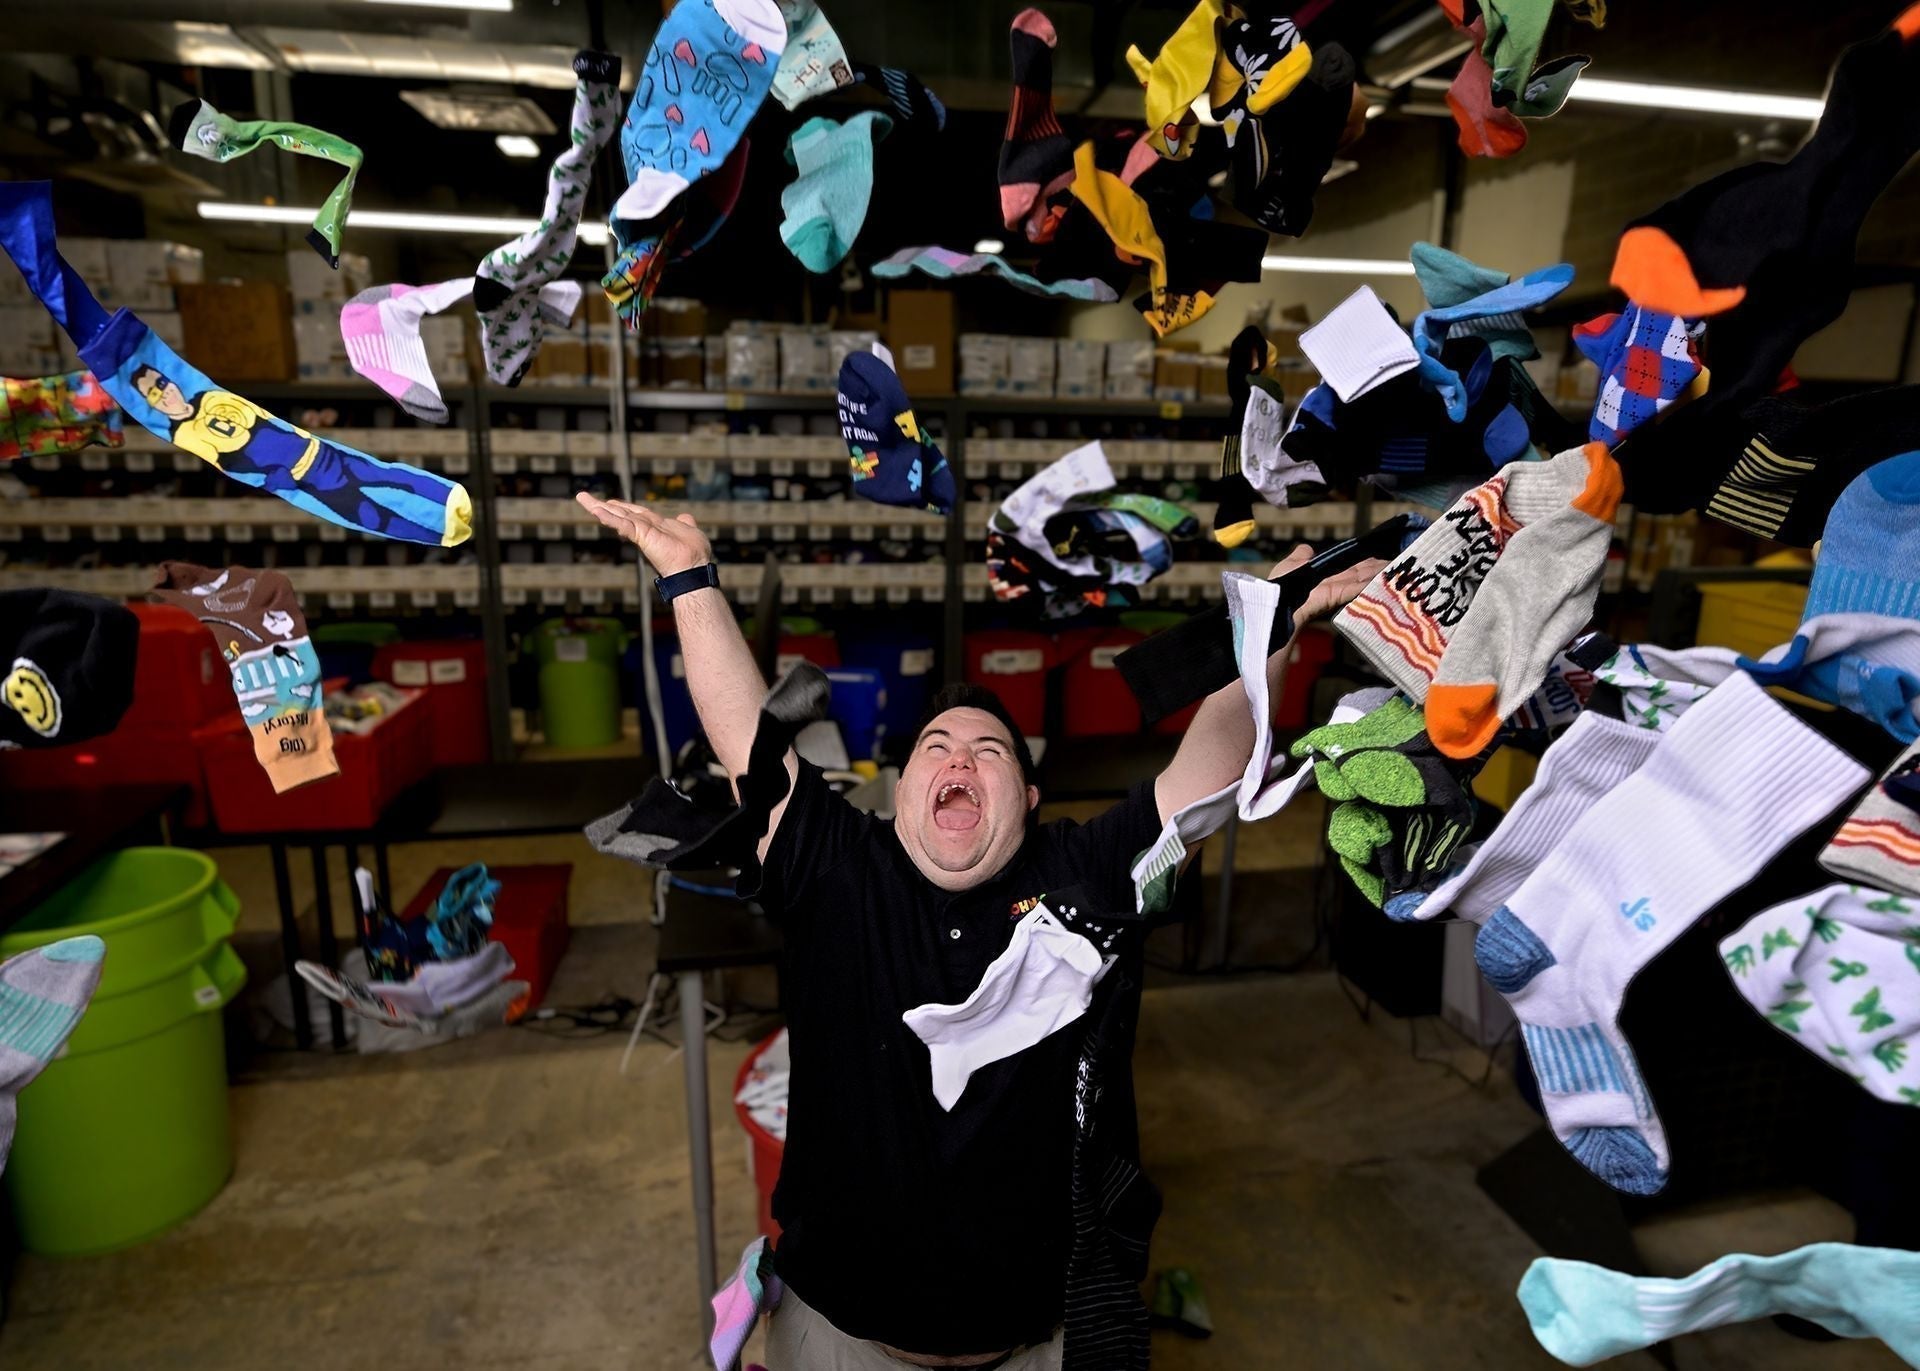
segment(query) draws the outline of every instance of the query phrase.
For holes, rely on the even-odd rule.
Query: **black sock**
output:
[[[1257,326],[1249,324],[1234,337],[1227,348],[1227,381],[1230,403],[1226,434],[1223,439],[1218,503],[1213,522],[1213,540],[1228,548],[1237,547],[1251,535],[1253,523],[1253,491],[1241,470],[1240,439],[1250,394],[1249,375],[1265,374],[1271,361],[1271,348],[1264,334]]]
[[[80,742],[115,729],[132,700],[140,622],[121,601],[66,591],[34,588],[0,592],[0,676],[0,744],[30,748]]]
[[[909,127],[930,129],[937,132],[944,129],[947,113],[944,105],[918,77],[903,69],[856,62],[850,65],[855,81],[869,84],[885,95],[897,116]]]
[[[998,165],[1002,219],[1008,229],[1023,229],[1033,241],[1050,241],[1062,207],[1045,203],[1073,174],[1073,144],[1059,123],[1053,104],[1052,57],[1057,38],[1053,26],[1040,10],[1029,8],[1016,15],[1009,28],[1013,90]]]
[[[1250,117],[1239,132],[1234,149],[1234,205],[1243,213],[1272,232],[1298,237],[1309,225],[1319,184],[1329,169],[1351,109],[1355,77],[1355,64],[1341,45],[1330,43],[1314,47],[1313,63],[1304,81],[1258,119]]]

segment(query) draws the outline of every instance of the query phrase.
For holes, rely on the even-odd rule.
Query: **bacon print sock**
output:
[[[1859,803],[1820,854],[1821,865],[1847,880],[1920,898],[1920,741],[1909,746]]]
[[[1038,9],[1028,8],[1016,15],[1010,27],[1013,91],[998,167],[1002,219],[1007,229],[1023,228],[1035,242],[1052,237],[1044,202],[1067,185],[1074,175],[1073,146],[1058,121],[1052,98],[1052,55],[1058,39],[1052,23]]]

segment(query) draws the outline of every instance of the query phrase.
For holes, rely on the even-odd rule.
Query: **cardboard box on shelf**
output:
[[[294,348],[291,300],[285,288],[270,282],[188,284],[176,287],[185,345],[181,350],[189,362],[219,383],[250,380],[285,381],[297,376],[297,359]]]
[[[780,352],[777,334],[767,325],[735,324],[726,333],[726,388],[730,390],[753,391],[773,391],[778,389],[780,375]]]
[[[465,361],[465,331],[463,318],[458,315],[438,315],[422,318],[420,330],[423,348],[430,364],[437,374],[442,364],[456,360]]]
[[[974,395],[1004,394],[1008,392],[1013,338],[1006,334],[969,333],[960,335],[957,341],[958,369],[958,389],[961,394]]]
[[[908,394],[915,399],[954,393],[954,305],[951,293],[937,290],[894,290],[888,293],[888,310],[885,337],[895,360],[896,369]]]
[[[204,254],[202,250],[173,242],[142,239],[111,239],[107,240],[108,280],[115,286],[198,284],[204,281]]]
[[[128,285],[112,282],[96,288],[95,294],[100,304],[110,310],[124,308],[140,313],[173,311],[176,307],[175,288],[167,283],[139,282]]]
[[[1060,339],[1055,341],[1056,359],[1055,394],[1067,398],[1098,398],[1103,392],[1107,345],[1096,340],[1078,339]]]
[[[0,373],[19,379],[31,379],[52,375],[71,368],[64,367],[58,349],[50,345],[23,344],[0,337]]]
[[[831,374],[837,379],[840,370],[847,356],[854,352],[870,352],[880,336],[876,329],[834,329],[829,334],[829,365]]]
[[[1227,383],[1227,364],[1225,356],[1203,355],[1197,359],[1198,397],[1200,401],[1225,401],[1229,399],[1229,391]]]
[[[707,336],[703,341],[704,367],[704,389],[710,392],[724,391],[727,387],[727,340],[724,334]]]
[[[837,373],[830,365],[831,351],[829,335],[824,330],[796,328],[783,331],[779,337],[780,365],[780,391],[792,393],[823,393],[834,389]]]
[[[299,312],[320,313],[329,305],[336,307],[372,285],[370,260],[362,254],[342,253],[338,269],[330,267],[311,247],[303,245],[287,250],[285,257],[290,290]]]
[[[1055,339],[1016,337],[1010,340],[1008,386],[1009,393],[1025,396],[1050,397],[1055,394],[1056,360]]]
[[[1191,345],[1163,342],[1156,347],[1152,397],[1158,400],[1190,403],[1197,401],[1199,393],[1198,358],[1193,354],[1198,350]]]
[[[1117,400],[1145,400],[1153,397],[1155,362],[1155,347],[1152,339],[1114,340],[1106,344],[1105,369],[1105,397]]]
[[[525,383],[561,387],[578,387],[588,385],[589,365],[588,345],[581,341],[549,335],[528,372]]]
[[[96,287],[111,280],[108,239],[91,237],[61,237],[59,244],[60,253],[74,271],[92,286]]]
[[[706,306],[698,300],[675,297],[655,298],[641,318],[647,334],[660,337],[701,338],[709,332]]]
[[[332,378],[335,366],[344,366],[351,370],[347,353],[336,322],[322,315],[298,315],[292,320],[295,354],[299,379],[303,381],[318,381]]]

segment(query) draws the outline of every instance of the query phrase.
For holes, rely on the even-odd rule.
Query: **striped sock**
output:
[[[1920,774],[1920,741],[1907,748],[1847,818],[1818,857],[1824,868],[1850,881],[1911,896],[1920,896],[1920,808],[1899,796],[1902,781],[1911,784]]]
[[[1073,148],[1054,111],[1052,92],[1052,55],[1058,39],[1051,22],[1038,9],[1028,8],[1016,15],[1009,30],[1014,86],[999,162],[998,174],[1003,222],[1008,229],[1024,227],[1033,241],[1048,241],[1058,223],[1045,204],[1074,177]]]
[[[89,935],[66,939],[16,957],[0,965],[0,1171],[4,1169],[14,1133],[17,1093],[34,1079],[57,1052],[80,1019],[99,981],[105,945],[99,938]]]

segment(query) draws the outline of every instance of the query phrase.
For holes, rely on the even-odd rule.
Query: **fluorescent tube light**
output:
[[[1815,121],[1824,107],[1822,98],[1764,94],[1756,92],[1626,81],[1584,76],[1575,81],[1569,93],[1570,100],[1661,109]]]
[[[974,243],[973,250],[975,254],[999,254],[1004,251],[1005,245],[1003,241],[995,238],[983,238]]]
[[[1412,263],[1407,260],[1268,255],[1262,258],[1262,271],[1270,273],[1301,273],[1410,276],[1415,274]]]
[[[518,134],[500,134],[495,137],[496,146],[500,152],[511,158],[528,159],[539,157],[540,147],[532,138]]]
[[[535,218],[420,213],[355,209],[348,220],[351,227],[422,232],[438,232],[511,237],[533,230],[537,222]],[[303,225],[310,223],[318,211],[311,207],[251,205],[217,202],[200,202],[196,209],[201,218],[215,221]],[[585,245],[600,246],[608,240],[609,230],[604,222],[584,221],[579,225],[578,240]]]
[[[513,8],[512,0],[367,0],[368,3],[434,8],[447,8],[497,12],[511,12]]]

